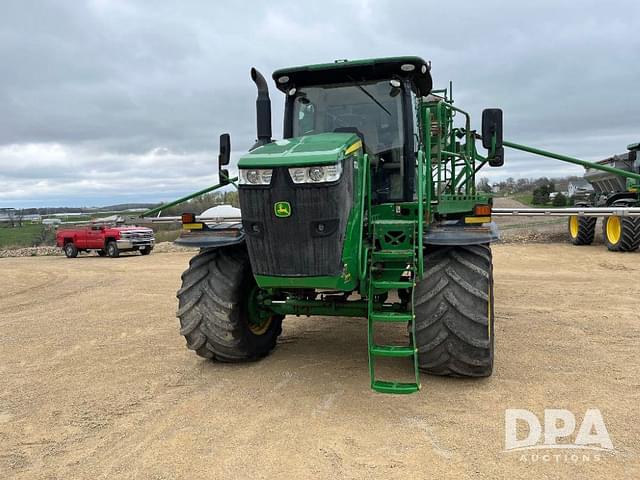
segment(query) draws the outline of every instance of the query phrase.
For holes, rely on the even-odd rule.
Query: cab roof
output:
[[[430,73],[430,65],[420,57],[414,56],[403,56],[383,58],[356,60],[352,61],[344,60],[337,60],[332,63],[319,64],[284,68],[277,70],[273,73],[273,78],[279,91],[287,92],[290,88],[303,86],[358,82],[396,78],[408,78],[414,83],[420,96],[425,96],[430,93],[432,86],[432,79]]]

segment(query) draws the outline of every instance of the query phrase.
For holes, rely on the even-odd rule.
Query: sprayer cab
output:
[[[375,194],[379,201],[408,201],[414,198],[415,186],[416,136],[418,132],[416,121],[416,100],[430,93],[432,86],[429,64],[419,57],[398,57],[394,58],[355,61],[338,61],[328,64],[287,68],[276,71],[273,76],[277,88],[285,94],[284,141],[304,139],[301,143],[308,144],[310,136],[318,135],[329,138],[329,134],[352,134],[359,139],[372,167],[376,170],[375,179],[376,183]],[[269,95],[264,77],[253,68],[250,75],[259,90],[256,103],[258,138],[254,148],[262,147],[271,142],[271,125]],[[268,167],[269,160],[264,158],[265,152],[255,151],[255,155],[262,155],[263,166]],[[248,159],[241,160],[241,166],[256,163]],[[281,158],[276,161],[280,164],[287,161]]]

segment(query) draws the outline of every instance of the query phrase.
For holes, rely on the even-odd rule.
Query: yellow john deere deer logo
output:
[[[291,216],[291,206],[289,202],[283,201],[279,201],[274,204],[274,211],[276,216],[282,218],[288,217]]]

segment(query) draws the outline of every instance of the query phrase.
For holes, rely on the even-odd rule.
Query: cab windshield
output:
[[[402,117],[402,93],[398,81],[386,80],[353,84],[311,86],[300,88],[295,92],[292,104],[292,133],[294,137],[329,132],[355,132],[362,140],[377,178],[373,179],[380,197],[395,198],[402,198],[402,175],[404,143]]]

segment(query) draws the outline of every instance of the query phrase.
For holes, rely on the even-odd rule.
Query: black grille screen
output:
[[[342,178],[336,184],[320,185],[294,185],[286,168],[274,169],[271,185],[265,188],[240,186],[240,200],[244,229],[247,234],[246,240],[254,274],[277,276],[336,276],[342,273],[341,258],[347,222],[353,200],[352,166],[350,161],[345,161]],[[273,204],[284,201],[291,205],[291,216],[284,218],[276,217]]]

